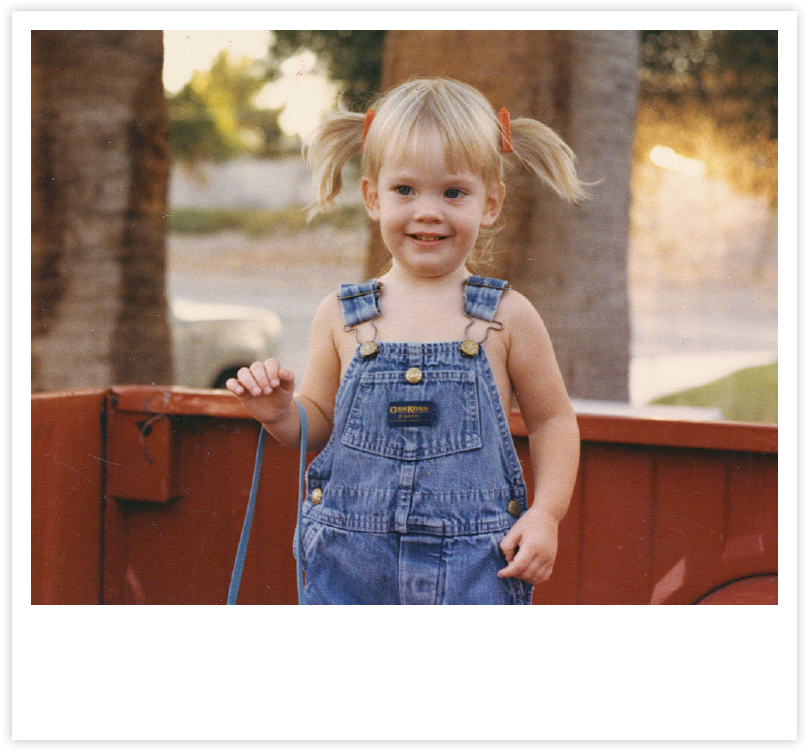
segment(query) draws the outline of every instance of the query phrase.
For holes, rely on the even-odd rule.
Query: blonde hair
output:
[[[311,216],[331,208],[342,187],[342,171],[351,158],[361,153],[361,176],[376,181],[384,159],[402,157],[416,149],[424,134],[438,132],[443,139],[450,168],[464,168],[477,172],[488,185],[503,179],[508,156],[502,152],[502,124],[487,99],[472,86],[447,78],[413,80],[399,85],[377,99],[370,107],[376,112],[363,146],[362,140],[366,115],[343,110],[326,120],[314,133],[304,155],[313,173],[313,182],[318,198],[310,211]],[[575,156],[570,148],[551,128],[531,118],[516,118],[511,123],[511,140],[514,156],[560,196],[571,203],[587,197],[575,169]]]

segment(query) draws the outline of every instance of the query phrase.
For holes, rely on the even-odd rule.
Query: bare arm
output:
[[[509,565],[499,572],[501,577],[512,576],[537,584],[550,576],[556,555],[558,525],[567,511],[576,479],[579,458],[580,442],[577,421],[563,382],[546,328],[532,305],[521,296],[514,294],[510,307],[508,358],[508,369],[528,432],[531,464],[534,480],[534,491],[532,506],[513,526],[501,543]]]
[[[295,377],[290,370],[281,367],[277,360],[269,359],[240,370],[236,379],[229,379],[226,385],[239,399],[244,408],[261,423],[278,442],[287,446],[298,445],[300,438],[300,415],[293,403],[294,397],[304,406],[308,422],[308,450],[318,451],[327,443],[333,425],[334,405],[340,377],[340,362],[333,338],[333,320],[336,298],[333,294],[322,302],[314,318],[310,341],[310,353],[302,385],[298,393],[294,395]]]

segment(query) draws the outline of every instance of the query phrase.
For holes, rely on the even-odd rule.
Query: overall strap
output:
[[[339,289],[338,298],[341,304],[346,326],[352,328],[376,318],[380,315],[380,295],[381,283],[375,280],[358,284],[342,284]]]
[[[508,282],[493,278],[487,278],[476,276],[469,276],[466,281],[464,290],[465,304],[465,313],[469,316],[493,322],[502,293],[509,288]]]

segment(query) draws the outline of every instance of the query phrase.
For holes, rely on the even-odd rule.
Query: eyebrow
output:
[[[394,182],[416,182],[419,178],[419,173],[404,168],[401,171],[391,170],[389,174],[390,179]],[[439,181],[442,183],[454,183],[473,182],[476,177],[470,170],[460,174],[456,173],[447,174]]]

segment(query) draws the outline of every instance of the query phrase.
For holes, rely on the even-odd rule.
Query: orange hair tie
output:
[[[365,141],[372,122],[375,117],[376,112],[372,109],[369,109],[365,115],[364,125],[362,137],[362,152],[364,149]]]
[[[501,140],[501,149],[503,153],[509,153],[513,152],[510,115],[507,109],[503,108],[499,111],[499,119],[502,127]]]

